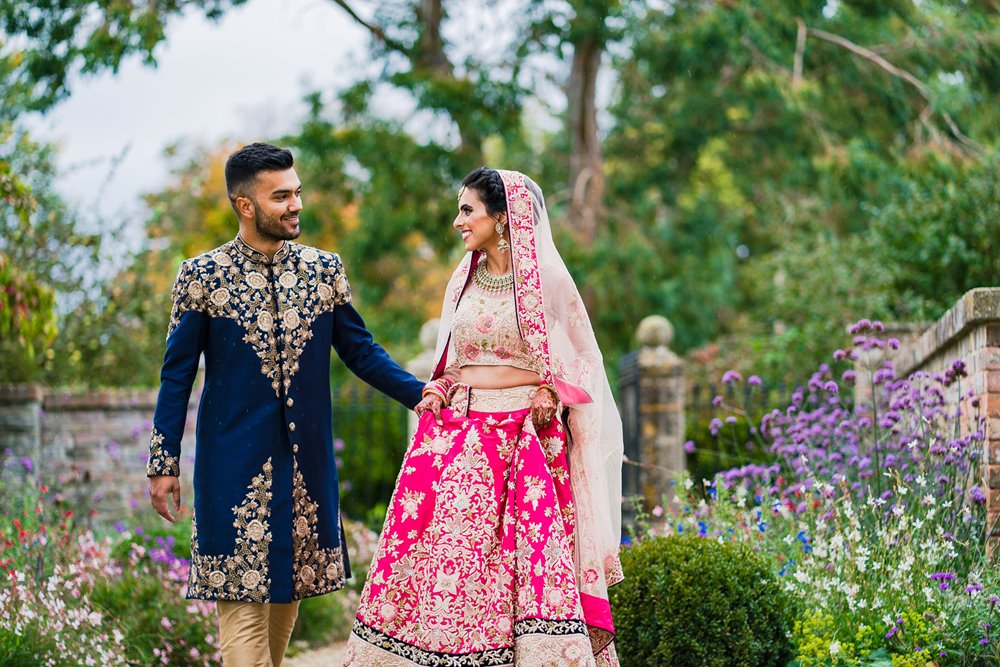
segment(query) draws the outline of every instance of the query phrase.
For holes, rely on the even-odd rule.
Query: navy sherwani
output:
[[[421,398],[422,383],[399,367],[373,339],[353,305],[347,278],[339,256],[287,241],[271,260],[238,238],[182,264],[173,291],[173,304],[150,445],[148,475],[179,475],[180,448],[188,401],[202,353],[205,357],[205,381],[198,414],[193,484],[195,519],[188,598],[284,603],[340,589],[350,573],[339,513],[338,479],[332,444],[332,414],[329,372],[331,346],[356,375],[411,409]]]

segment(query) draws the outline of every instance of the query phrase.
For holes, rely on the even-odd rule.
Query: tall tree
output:
[[[611,111],[615,119],[606,147],[615,237],[598,242],[613,268],[604,273],[599,311],[617,323],[623,309],[632,311],[627,320],[660,311],[674,318],[682,347],[698,346],[725,333],[754,332],[761,347],[814,352],[805,332],[768,308],[783,274],[763,272],[761,261],[798,247],[853,248],[847,239],[866,232],[878,210],[906,194],[921,173],[961,173],[961,165],[979,162],[996,149],[999,131],[1000,60],[996,57],[1000,28],[994,3],[911,2],[815,1],[737,3],[682,0],[629,4],[629,51],[615,62],[620,81]],[[848,317],[867,305],[876,286],[844,286],[838,293],[860,297],[831,317]],[[653,249],[621,264],[610,259],[631,246],[619,240],[631,234],[643,235]],[[842,279],[851,272],[834,272],[827,277]]]

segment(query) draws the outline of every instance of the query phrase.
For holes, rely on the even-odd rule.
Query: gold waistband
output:
[[[536,385],[522,385],[509,388],[497,389],[487,389],[471,388],[461,382],[453,391],[451,401],[451,407],[460,412],[474,411],[481,412],[503,412],[514,411],[529,408],[534,395],[538,388]]]

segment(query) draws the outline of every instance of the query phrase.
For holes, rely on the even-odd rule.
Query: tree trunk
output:
[[[582,241],[589,243],[593,240],[598,219],[602,216],[605,190],[605,177],[596,114],[596,81],[604,48],[603,40],[594,34],[587,34],[574,44],[571,75],[567,87],[567,122],[571,145],[569,184],[571,189],[570,216],[573,225],[579,232]]]
[[[422,0],[419,9],[422,30],[417,60],[412,64],[443,75],[452,76],[453,68],[444,51],[444,44],[441,34],[441,27],[444,17],[444,13],[441,0]]]

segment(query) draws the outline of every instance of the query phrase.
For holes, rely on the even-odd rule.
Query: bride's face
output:
[[[477,191],[465,187],[460,194],[458,205],[458,214],[453,223],[453,227],[460,232],[467,251],[473,251],[495,247],[499,239],[494,228],[498,219],[488,213],[485,205],[480,199]]]

